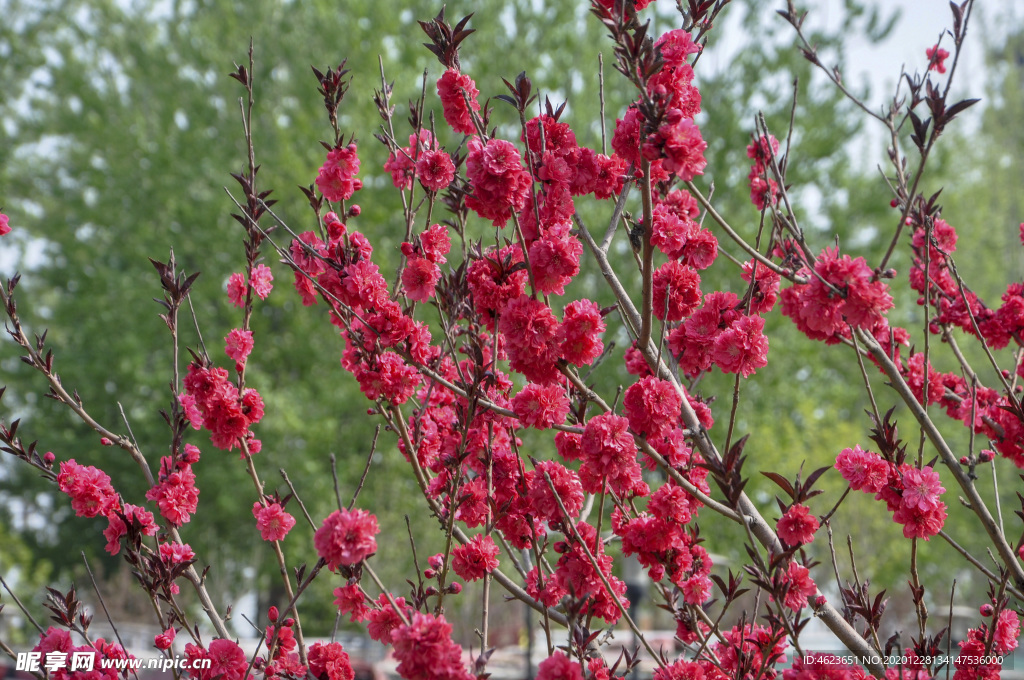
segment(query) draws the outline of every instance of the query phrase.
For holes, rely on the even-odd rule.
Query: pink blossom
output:
[[[250,274],[250,284],[256,294],[261,300],[265,300],[270,293],[273,287],[273,274],[270,268],[262,264],[258,264],[252,270]]]
[[[807,598],[817,593],[817,588],[810,576],[808,568],[795,562],[791,562],[782,580],[789,586],[784,599],[785,606],[795,611],[802,609],[807,603]]]
[[[555,651],[552,655],[538,664],[536,680],[583,680],[584,676],[580,664],[572,660],[560,651]]]
[[[813,540],[813,536],[819,527],[818,519],[809,513],[808,508],[801,504],[793,504],[778,521],[777,532],[780,538],[789,546],[797,546],[809,543]]]
[[[354,680],[354,674],[349,655],[345,652],[341,643],[333,642],[327,644],[316,642],[311,645],[308,652],[309,673],[318,680]]]
[[[837,457],[835,467],[853,490],[861,490],[867,493],[878,493],[886,485],[888,477],[888,464],[876,454],[862,450],[858,445],[852,448],[846,448]]]
[[[248,356],[253,348],[254,344],[252,331],[248,330],[234,329],[229,332],[225,339],[226,343],[225,352],[227,356],[235,361],[239,364],[244,365]]]
[[[327,561],[329,569],[335,570],[340,566],[351,566],[360,562],[377,551],[377,544],[374,537],[379,531],[376,517],[364,510],[358,509],[351,511],[344,509],[332,512],[314,534],[314,543],[318,554]]]
[[[939,505],[939,497],[945,490],[941,485],[940,477],[929,465],[919,470],[906,464],[901,468],[903,483],[902,504],[910,509],[918,509],[922,511],[927,511]]]
[[[161,650],[166,650],[170,648],[176,635],[176,631],[173,627],[168,629],[159,634],[154,637],[154,643],[157,648]]]
[[[511,400],[511,409],[525,426],[541,430],[563,422],[570,409],[570,403],[566,396],[564,387],[556,384],[546,386],[529,383]]]
[[[941,74],[946,73],[946,68],[944,64],[945,59],[949,57],[950,53],[936,44],[936,45],[926,49],[926,55],[929,61],[928,70],[934,70]]]
[[[227,291],[230,302],[237,307],[243,307],[245,303],[245,297],[247,292],[247,288],[244,277],[241,273],[234,273],[230,275],[227,284]]]
[[[455,173],[455,166],[447,152],[439,149],[424,152],[416,163],[416,172],[421,183],[428,191],[437,192],[448,187],[454,179]]]
[[[10,233],[11,229],[9,225],[9,218],[6,214],[0,213],[0,236],[4,236]]]
[[[112,486],[110,478],[107,474],[92,466],[84,466],[77,464],[73,458],[61,463],[57,479],[58,486],[62,492],[70,497],[72,508],[77,516],[89,518],[106,514],[119,505],[119,498]]]
[[[295,518],[284,510],[280,503],[272,503],[266,506],[262,506],[259,502],[255,502],[252,511],[254,516],[257,520],[257,527],[264,541],[279,541],[284,539],[296,522]]]
[[[354,178],[360,166],[356,145],[353,143],[344,148],[335,148],[329,151],[324,165],[320,168],[316,181],[317,186],[326,199],[333,202],[348,200],[354,192],[362,188],[362,181]]]
[[[365,599],[358,583],[350,583],[334,589],[333,593],[335,597],[334,603],[342,614],[348,614],[351,622],[358,622],[366,619],[370,611],[365,602]]]
[[[477,102],[478,91],[473,80],[468,76],[454,69],[447,69],[437,82],[437,92],[442,104],[444,117],[446,121],[454,131],[471,135],[477,133],[473,120],[473,113],[479,111],[480,106]]]
[[[473,680],[474,676],[470,674],[462,664],[462,648],[451,639],[452,626],[445,621],[444,615],[436,616],[416,612],[411,615],[409,625],[401,625],[393,632],[391,639],[394,649],[394,655],[398,663],[396,670],[400,676],[406,680]]]
[[[680,419],[682,397],[669,382],[648,375],[632,385],[626,390],[623,403],[623,410],[633,432],[650,437],[657,437],[672,429]]]
[[[425,302],[434,295],[436,286],[441,274],[439,267],[425,258],[421,257],[413,257],[408,259],[407,266],[403,269],[401,278],[408,299],[417,302]]]
[[[455,572],[466,581],[478,580],[498,567],[498,547],[489,535],[477,534],[467,543],[456,547],[452,552],[452,566]]]
[[[188,544],[184,544],[173,542],[160,544],[159,549],[159,553],[162,560],[169,564],[179,564],[189,562],[195,558],[195,553]]]

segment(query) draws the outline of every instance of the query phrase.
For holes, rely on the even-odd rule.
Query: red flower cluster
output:
[[[450,239],[445,226],[436,223],[422,233],[416,243],[403,243],[400,249],[407,259],[406,266],[402,273],[402,282],[409,300],[423,302],[432,297],[441,274],[439,265],[446,262],[446,256],[450,249]]]
[[[620,497],[647,496],[650,490],[643,480],[637,458],[636,444],[628,429],[629,421],[625,418],[608,412],[591,418],[586,424],[581,443],[583,456],[579,474],[584,490],[589,493],[601,493],[606,487]]]
[[[898,467],[873,453],[862,450],[858,447],[844,449],[838,456],[835,467],[853,489],[875,494],[876,500],[884,500],[895,521],[903,526],[904,537],[928,539],[937,534],[942,527],[947,516],[945,503],[940,500],[940,496],[944,491],[938,474],[929,466],[918,469],[905,463]]]
[[[773,178],[770,170],[772,157],[777,156],[779,145],[778,141],[772,134],[767,137],[762,136],[747,146],[747,155],[754,161],[748,176],[750,187],[750,199],[760,212],[770,205],[776,205],[779,195],[778,183]]]
[[[489,535],[476,534],[468,543],[455,547],[452,552],[452,567],[459,576],[467,581],[473,581],[484,577],[498,567],[498,547]]]
[[[107,513],[108,526],[103,532],[107,542],[105,549],[109,554],[114,555],[118,554],[120,550],[120,539],[128,533],[128,526],[136,526],[141,535],[154,536],[157,532],[157,528],[153,514],[141,507],[125,503],[122,508]]]
[[[780,539],[790,546],[797,546],[812,543],[814,533],[819,529],[819,523],[816,517],[810,513],[807,507],[798,503],[794,503],[786,511],[777,524],[777,533]]]
[[[477,101],[478,91],[473,80],[468,76],[454,69],[447,69],[437,82],[437,93],[441,101],[445,120],[454,131],[469,135],[476,134],[476,128],[473,121],[473,114],[479,111],[480,107]]]
[[[203,418],[203,426],[211,432],[211,441],[218,449],[231,450],[245,440],[250,454],[258,452],[260,445],[253,437],[249,428],[261,420],[264,413],[263,400],[255,389],[247,388],[240,396],[237,387],[228,380],[228,371],[215,367],[206,367],[192,361],[183,382],[187,392],[195,401],[195,405]]]
[[[103,638],[97,638],[90,644],[74,646],[70,633],[66,630],[50,626],[45,632],[41,633],[39,641],[30,651],[42,653],[44,665],[48,655],[53,654],[64,662],[48,668],[46,676],[51,680],[80,680],[84,678],[91,680],[117,680],[121,677],[117,667],[117,661],[136,658],[127,652],[118,644],[108,642]],[[92,655],[91,664],[84,662],[90,671],[72,670],[75,654]],[[108,665],[100,661],[107,659],[113,662]]]
[[[554,549],[560,556],[553,575],[542,579],[536,566],[527,575],[526,590],[532,597],[552,607],[566,595],[570,594],[579,599],[588,599],[583,615],[592,615],[603,619],[610,624],[615,623],[620,617],[619,609],[611,598],[616,597],[623,607],[629,606],[624,597],[626,585],[612,574],[612,558],[604,553],[604,546],[593,526],[581,521],[575,525],[575,531],[568,540],[556,543]],[[596,572],[588,554],[575,538],[575,534],[579,535],[599,567],[601,575]],[[605,587],[602,581],[602,575],[611,587],[612,595]]]
[[[311,645],[308,651],[309,673],[318,680],[353,680],[355,674],[351,664],[349,656],[341,644],[336,642],[326,643],[315,642]]]
[[[281,541],[294,526],[296,522],[295,518],[283,509],[279,503],[270,503],[265,506],[258,502],[254,502],[252,512],[257,521],[257,527],[264,541]]]
[[[190,516],[196,512],[199,492],[195,485],[196,477],[190,464],[198,460],[199,450],[193,446],[186,444],[186,454],[176,462],[170,457],[162,457],[157,484],[146,493],[146,499],[156,502],[162,517],[173,526],[179,526],[190,521]]]
[[[244,652],[237,643],[230,640],[218,638],[212,641],[206,649],[200,646],[190,643],[185,646],[185,655],[188,660],[188,674],[195,680],[243,680],[246,676],[248,661]],[[209,660],[210,666],[206,669],[203,660]]]
[[[335,202],[348,200],[358,190],[362,188],[362,181],[355,178],[360,166],[356,145],[352,143],[345,147],[337,147],[329,151],[324,165],[320,168],[316,181],[317,186],[328,201]]]
[[[967,680],[977,678],[1000,678],[1001,664],[980,664],[981,659],[990,659],[1007,655],[1018,646],[1018,638],[1020,634],[1020,620],[1018,614],[1010,609],[1002,609],[991,627],[987,624],[968,630],[967,638],[959,643],[960,651],[954,662],[957,669],[953,676],[954,680]]]
[[[727,373],[738,373],[746,377],[767,364],[768,340],[764,333],[764,319],[759,316],[748,316],[742,312],[743,305],[735,294],[727,292],[715,292],[705,295],[703,306],[670,332],[667,345],[680,362],[680,368],[686,375],[695,376],[715,365]]]
[[[451,638],[452,629],[443,616],[435,616],[417,612],[412,615],[409,625],[400,625],[392,634],[391,638],[394,648],[394,656],[398,660],[397,673],[406,680],[473,680],[474,676],[467,671],[462,662],[462,649]]]
[[[948,51],[939,47],[937,43],[936,45],[926,49],[926,55],[929,61],[928,66],[929,71],[934,70],[941,74],[946,73],[946,68],[944,62],[950,55]]]
[[[466,163],[466,176],[473,193],[466,197],[465,205],[483,218],[491,221],[497,226],[503,227],[511,217],[513,211],[520,212],[526,204],[530,191],[530,175],[522,165],[519,150],[510,142],[499,139],[492,139],[483,144],[475,137],[469,141]]]
[[[578,662],[572,660],[560,651],[555,651],[552,655],[539,663],[537,670],[536,680],[584,680],[582,668]]]
[[[651,243],[672,260],[679,260],[684,264],[699,270],[707,269],[718,256],[718,241],[709,230],[701,228],[695,219],[700,212],[696,200],[686,190],[673,190],[663,200],[657,201],[653,210]]]
[[[57,483],[60,490],[71,498],[71,504],[76,516],[90,518],[106,514],[118,508],[120,504],[120,498],[113,488],[109,476],[96,467],[79,465],[73,458],[60,464],[60,471],[57,477]]]
[[[530,382],[511,400],[511,407],[524,426],[540,429],[547,429],[553,425],[563,423],[570,409],[570,403],[566,396],[564,387],[557,384],[547,385],[538,385]]]
[[[809,283],[794,285],[782,291],[782,312],[793,319],[799,329],[812,339],[832,344],[849,335],[849,327],[859,328],[879,336],[888,336],[888,325],[884,315],[894,304],[887,285],[878,278],[861,256],[854,259],[847,255],[840,256],[837,248],[826,248],[814,263],[813,273],[803,267],[798,273],[808,278]]]
[[[340,566],[351,566],[357,564],[377,551],[375,536],[379,531],[376,517],[367,511],[359,509],[352,511],[343,509],[332,512],[314,534],[314,543],[319,556],[327,561],[328,567],[332,572]]]

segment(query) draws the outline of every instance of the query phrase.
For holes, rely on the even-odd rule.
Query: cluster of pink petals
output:
[[[408,300],[423,302],[433,296],[441,274],[439,265],[444,264],[451,245],[450,238],[445,227],[439,224],[434,224],[422,233],[416,243],[402,243],[401,250],[407,259],[406,266],[403,270],[401,278]]]
[[[194,403],[203,419],[203,425],[211,434],[211,441],[218,449],[231,450],[245,440],[250,454],[255,453],[261,448],[257,440],[253,439],[249,428],[260,421],[264,414],[264,404],[258,391],[247,387],[240,395],[237,387],[229,381],[227,370],[215,367],[206,367],[192,361],[183,382],[188,395],[194,399]]]
[[[466,581],[473,581],[482,578],[498,567],[498,556],[499,550],[491,536],[483,534],[477,534],[468,542],[453,549],[452,554],[452,566],[455,572]]]
[[[650,491],[643,479],[637,457],[636,443],[628,430],[629,422],[626,418],[610,413],[605,413],[591,418],[585,426],[581,444],[583,456],[579,474],[585,491],[589,493],[601,493],[606,487],[620,497],[646,496]]]
[[[123,508],[113,510],[107,513],[108,526],[103,532],[107,542],[105,549],[109,554],[114,555],[118,554],[120,550],[120,539],[127,534],[129,525],[137,525],[139,533],[143,535],[152,536],[157,533],[157,528],[153,514],[141,507],[129,504],[124,504]]]
[[[466,177],[473,193],[466,197],[465,205],[483,218],[491,221],[497,226],[505,226],[514,211],[518,213],[526,206],[531,180],[528,171],[523,167],[518,149],[510,142],[499,139],[490,139],[485,145],[475,138],[469,141],[466,162]]]
[[[249,664],[245,653],[238,644],[231,640],[219,638],[211,641],[207,648],[190,643],[185,646],[185,655],[188,660],[188,674],[195,680],[242,680],[246,678],[246,674]],[[210,664],[207,668],[205,660],[209,660]]]
[[[74,646],[70,633],[66,630],[51,626],[44,632],[40,633],[39,641],[30,651],[41,653],[44,666],[48,654],[53,654],[65,662],[47,672],[47,677],[53,680],[78,680],[84,677],[90,680],[118,680],[121,676],[116,665],[118,661],[136,658],[125,651],[121,645],[106,641],[104,638],[95,638],[90,645]],[[74,655],[92,655],[91,664],[87,660],[84,665],[93,670],[85,671],[80,669],[71,671]],[[101,660],[109,660],[113,662],[108,666]]]
[[[545,385],[529,383],[511,400],[511,408],[523,425],[537,429],[546,429],[564,421],[570,409],[570,403],[566,396],[564,387],[557,384]]]
[[[344,651],[343,646],[338,642],[324,643],[316,642],[311,645],[308,651],[308,668],[310,675],[319,680],[353,680],[355,675],[348,653]]]
[[[257,527],[264,541],[281,541],[294,526],[296,521],[292,515],[285,511],[279,503],[271,503],[264,505],[255,501],[252,511],[257,521]]]
[[[398,662],[397,673],[406,680],[473,680],[474,676],[469,673],[462,661],[462,648],[451,639],[452,626],[448,624],[443,615],[437,616],[415,612],[411,617],[408,625],[400,625],[391,635],[394,656]]]
[[[475,134],[476,129],[473,119],[473,114],[481,109],[477,99],[479,93],[472,78],[454,69],[447,69],[437,82],[437,93],[441,101],[445,120],[454,131],[466,134]]]
[[[105,514],[119,507],[120,503],[119,497],[112,487],[110,477],[96,467],[79,465],[73,458],[60,464],[60,470],[57,477],[57,483],[60,490],[70,497],[72,506],[76,516],[90,518]]]
[[[768,340],[764,333],[764,319],[756,315],[749,316],[744,313],[742,304],[735,294],[727,292],[714,292],[705,295],[703,306],[688,316],[685,321],[670,332],[668,345],[673,354],[679,358],[680,368],[686,375],[695,376],[716,366],[726,373],[738,373],[746,378],[767,364]]]
[[[355,178],[360,166],[356,145],[352,143],[345,147],[338,147],[330,150],[324,164],[320,169],[316,181],[317,186],[328,201],[335,202],[348,200],[358,190],[362,188],[362,181]]]
[[[852,489],[875,494],[876,500],[884,500],[895,521],[903,526],[903,535],[908,538],[923,538],[927,540],[941,530],[947,517],[946,506],[939,498],[944,491],[938,473],[928,466],[919,469],[905,463],[898,467],[873,453],[865,451],[857,446],[842,451],[837,458],[835,466]]]
[[[375,537],[379,530],[376,517],[365,510],[358,509],[351,511],[344,509],[332,512],[314,534],[314,544],[318,553],[327,563],[329,569],[336,570],[340,566],[351,566],[357,564],[377,551],[377,544]]]
[[[777,205],[779,194],[778,184],[772,177],[772,160],[777,156],[779,148],[779,141],[772,135],[759,137],[747,147],[747,154],[753,161],[748,177],[750,185],[750,197],[752,202],[758,210],[763,211],[769,206]]]
[[[786,511],[777,524],[777,533],[780,539],[790,546],[798,546],[808,544],[813,540],[813,536],[819,527],[818,519],[810,513],[807,507],[798,503],[794,503]]]
[[[887,285],[878,278],[862,257],[852,258],[848,255],[840,256],[838,248],[826,248],[814,263],[813,273],[803,269],[800,273],[808,278],[808,283],[794,285],[782,291],[782,312],[793,319],[799,329],[812,339],[825,341],[831,344],[848,335],[850,327],[876,333],[888,328],[884,314],[895,305]]]
[[[180,526],[188,522],[197,509],[199,490],[195,487],[196,476],[190,464],[198,459],[198,449],[186,444],[187,454],[175,461],[170,457],[163,456],[156,485],[146,492],[146,499],[156,503],[162,517],[173,526]]]

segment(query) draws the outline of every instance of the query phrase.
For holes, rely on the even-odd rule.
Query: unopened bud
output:
[[[361,213],[361,207],[357,204],[351,206],[348,211],[347,216],[351,218],[358,217]]]
[[[101,445],[106,446],[112,446],[113,442],[109,438],[104,436],[100,438],[100,441]]]
[[[279,617],[279,612],[277,606],[271,606],[268,610],[268,618],[271,623],[276,623]]]
[[[986,463],[991,462],[994,458],[994,452],[990,450],[985,449],[980,452],[978,457],[981,462]]]
[[[994,610],[991,604],[986,603],[980,606],[979,609],[980,614],[984,617],[988,617],[992,615]]]
[[[429,568],[424,571],[424,577],[428,579],[432,579],[435,577],[436,573],[433,569]]]
[[[44,462],[48,465],[52,465],[55,460],[55,455],[51,452],[46,452],[43,457]]]
[[[288,617],[283,623],[284,627],[290,628],[293,627],[295,623],[295,619],[291,617]]]
[[[462,588],[461,584],[457,582],[451,582],[448,587],[448,591],[452,594],[458,594],[461,592]]]

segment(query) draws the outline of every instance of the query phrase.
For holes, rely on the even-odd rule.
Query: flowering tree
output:
[[[561,106],[539,98],[525,72],[505,85],[508,92],[485,102],[459,60],[470,17],[451,24],[443,13],[420,24],[444,70],[435,83],[444,123],[431,112],[426,82],[403,127],[384,76],[374,100],[382,122],[376,137],[389,151],[386,169],[403,205],[401,263],[390,277],[375,262],[371,227],[358,232],[361,161],[356,137],[339,123],[349,81],[344,65],[314,72],[330,126],[325,161],[303,194],[310,210],[306,230],[285,223],[258,179],[252,55],[230,75],[244,88],[243,119],[248,157],[231,196],[244,237],[243,263],[226,288],[242,322],[225,337],[224,354],[202,344],[179,365],[178,333],[196,274],[181,272],[174,259],[154,263],[163,293],[161,315],[174,341],[169,453],[154,471],[137,443],[94,419],[76,392],[62,384],[42,334],[31,339],[17,316],[16,276],[0,289],[11,336],[49,385],[50,395],[137,463],[150,488],[144,500],[123,498],[105,471],[24,444],[16,421],[0,427],[4,451],[30,465],[67,495],[76,515],[106,523],[107,552],[125,556],[163,629],[153,645],[167,654],[180,632],[190,661],[210,660],[191,676],[352,678],[350,660],[339,642],[305,644],[299,613],[303,594],[314,580],[334,578],[337,610],[392,650],[402,678],[467,678],[487,673],[493,587],[541,614],[548,652],[538,671],[543,679],[623,676],[638,662],[635,653],[605,660],[601,627],[624,626],[657,664],[656,678],[931,676],[952,665],[958,678],[998,676],[1002,656],[1016,648],[1024,578],[1020,543],[979,488],[979,473],[998,456],[1024,468],[1024,414],[1016,381],[1023,377],[1024,283],[1010,283],[1000,305],[986,304],[964,283],[955,265],[956,233],[920,184],[939,135],[975,100],[952,101],[949,94],[974,3],[951,4],[952,29],[925,53],[925,73],[905,74],[889,107],[877,114],[847,93],[840,72],[822,63],[792,2],[779,13],[803,43],[803,55],[886,131],[894,219],[890,245],[877,263],[813,241],[801,226],[788,178],[795,118],[781,143],[759,116],[748,149],[748,192],[760,218],[751,230],[732,225],[699,182],[707,167],[695,66],[726,0],[681,3],[681,28],[651,36],[644,0],[592,0],[591,11],[610,36],[620,83],[634,98],[599,151],[579,145]],[[258,465],[264,386],[247,384],[246,363],[257,344],[250,317],[286,273],[301,301],[337,329],[340,359],[411,468],[446,548],[419,565],[414,536],[408,536],[418,571],[404,588],[383,583],[373,568],[379,531],[372,498],[360,497],[361,485],[322,521],[306,513],[300,489],[270,494]],[[871,442],[852,442],[827,466],[791,478],[760,468],[779,489],[778,512],[766,517],[744,491],[751,470],[737,426],[743,385],[769,362],[765,319],[777,306],[811,342],[824,342],[859,367],[870,403]],[[205,431],[213,448],[238,452],[253,484],[252,517],[280,569],[286,600],[268,610],[261,650],[250,660],[232,640],[181,529],[199,509],[195,464],[202,454],[188,429]],[[909,641],[882,638],[884,598],[858,577],[840,579],[830,523],[849,495],[816,501],[819,481],[833,466],[851,490],[875,495],[913,546],[908,572],[918,627]],[[934,538],[951,544],[989,585],[988,599],[952,661],[945,632],[927,607],[935,597],[918,575],[917,556]],[[643,565],[676,623],[682,654],[657,649],[632,619],[617,565],[630,556]],[[74,592],[50,591],[48,606],[59,625],[42,630],[36,651],[124,657],[123,647],[88,636],[89,621]],[[699,523],[712,512],[740,525],[748,543],[743,569],[716,575]],[[446,603],[463,594],[458,580],[482,582],[477,651],[467,662],[445,617]],[[944,484],[959,487],[964,509],[988,538],[992,560],[983,562],[942,529],[949,513]],[[636,379],[619,394],[602,396],[587,379],[592,366],[619,359]],[[616,302],[608,308],[572,293],[584,256],[590,259]],[[315,565],[285,554],[281,541],[296,524],[296,513],[314,528]],[[801,631],[817,617],[851,655],[817,654],[801,645]],[[716,413],[695,386],[711,372],[735,376]],[[918,328],[896,325],[898,287],[908,285],[924,318]],[[201,631],[180,587],[193,589],[214,637]],[[725,270],[733,285],[712,291],[701,278],[712,267]],[[578,204],[601,204],[608,225],[588,225]],[[962,451],[948,443],[942,429],[961,425],[970,437]],[[913,261],[907,278],[888,266],[899,248]],[[616,332],[632,341],[620,359],[605,338]],[[731,613],[750,590],[758,595],[752,612]],[[919,431],[915,452],[897,427],[897,403],[903,428]],[[940,373],[936,338],[956,369]],[[568,645],[555,649],[550,632],[567,627]],[[789,644],[797,651],[789,669],[779,671]],[[812,558],[830,553],[833,575]],[[69,630],[85,635],[85,647],[74,647]]]

